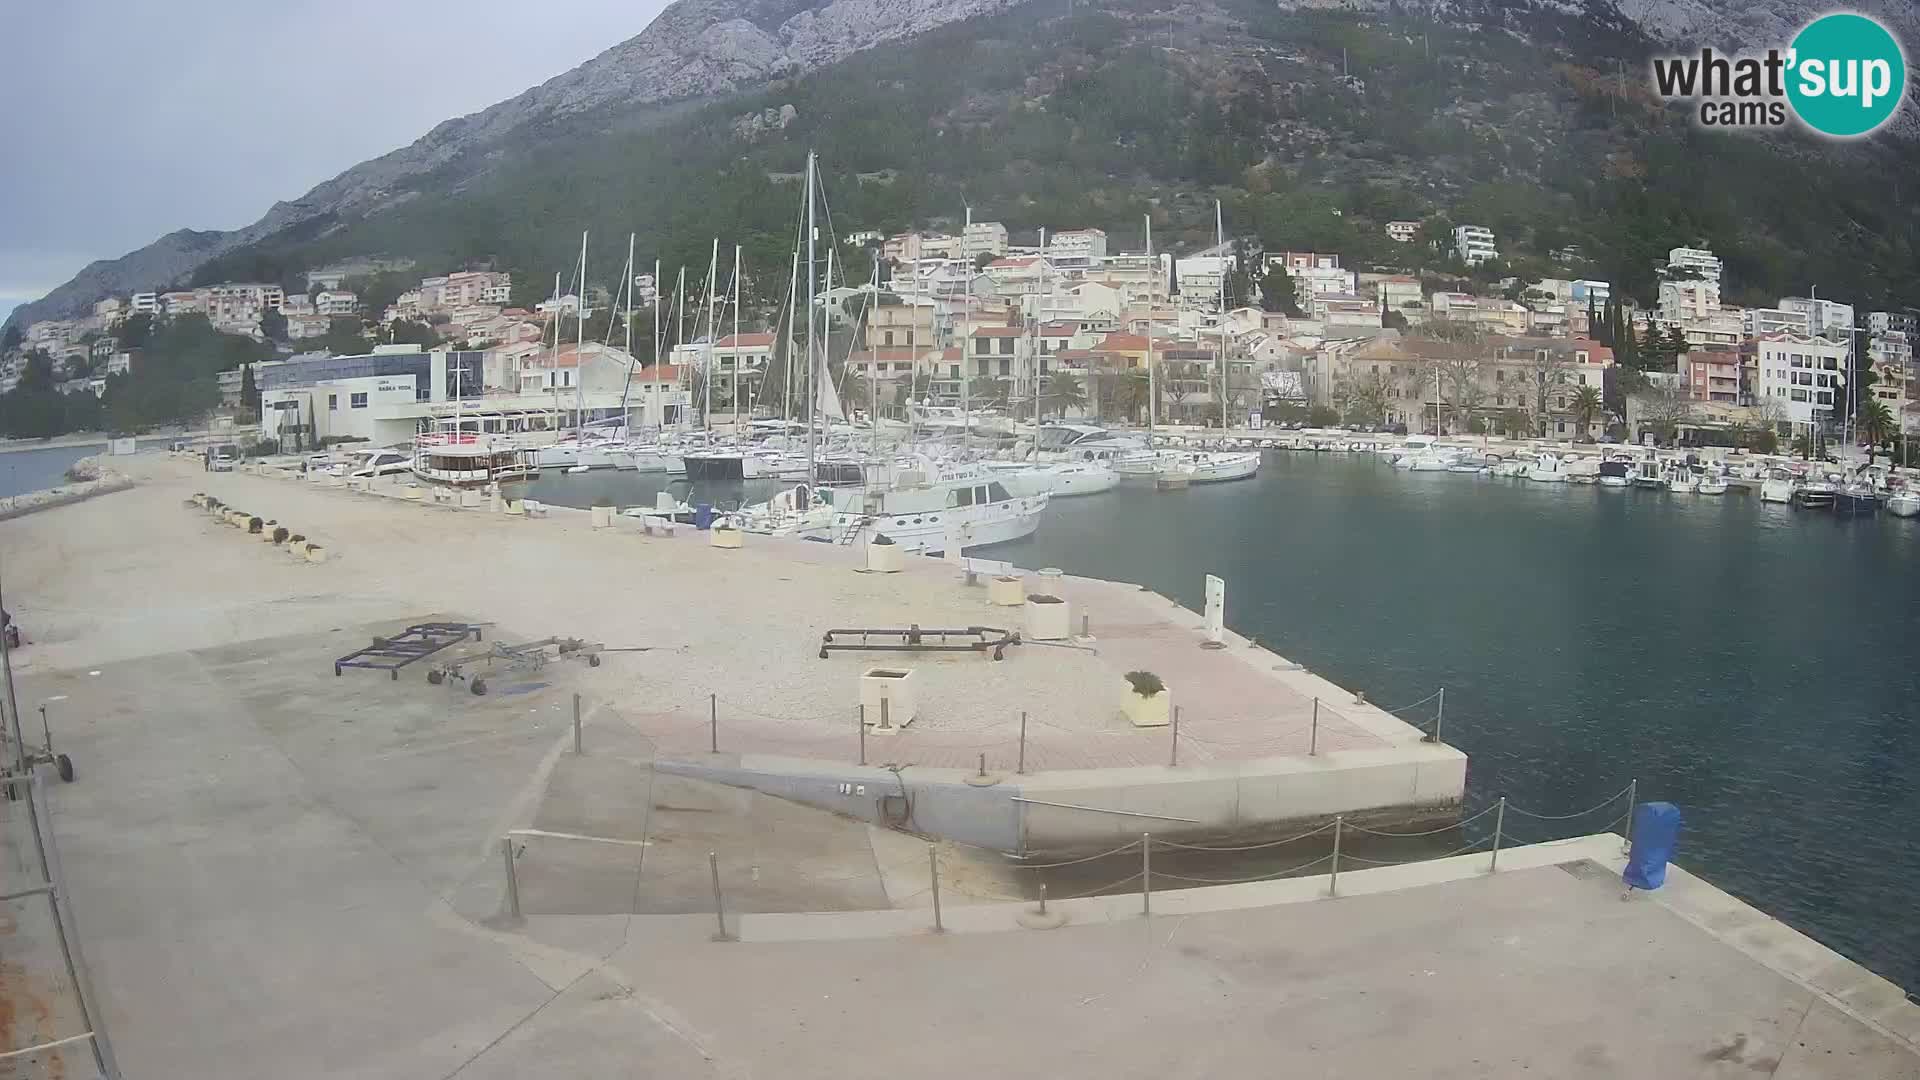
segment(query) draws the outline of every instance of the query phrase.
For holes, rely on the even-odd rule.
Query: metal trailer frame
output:
[[[912,623],[908,628],[834,628],[823,633],[818,656],[823,660],[833,651],[964,652],[990,652],[994,661],[1003,660],[1006,647],[1021,644],[1020,633],[987,626],[971,626],[963,628],[926,629]],[[836,641],[836,634],[843,637],[858,636],[858,642]]]
[[[353,667],[388,671],[392,680],[397,681],[399,669],[471,638],[476,641],[482,640],[482,626],[473,624],[442,622],[427,622],[412,625],[390,637],[374,637],[369,646],[336,659],[333,664],[335,677],[341,676],[344,668]]]
[[[601,643],[591,643],[578,638],[551,637],[515,645],[495,642],[489,651],[430,665],[426,680],[433,685],[449,684],[457,680],[466,682],[470,693],[477,696],[487,693],[486,676],[494,674],[497,662],[501,672],[525,671],[538,672],[549,663],[572,659],[583,660],[589,667],[599,667],[605,646]],[[463,669],[477,664],[483,667],[483,672],[469,676]]]

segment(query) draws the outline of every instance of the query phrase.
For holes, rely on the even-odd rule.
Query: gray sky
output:
[[[56,3],[8,2],[0,12],[0,40],[8,43],[0,74],[0,320],[17,303],[38,297],[96,258],[117,257],[179,227],[232,229],[253,222],[277,199],[292,198],[352,165],[411,142],[442,120],[482,109],[562,72],[643,30],[667,0],[467,0],[452,5],[420,0],[336,0],[321,4],[242,2],[238,0],[62,0]]]

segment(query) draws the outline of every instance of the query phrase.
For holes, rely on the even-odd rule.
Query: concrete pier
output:
[[[159,465],[139,488],[3,523],[9,605],[33,640],[16,658],[22,709],[48,704],[57,746],[76,760],[77,779],[50,792],[73,908],[118,1057],[130,1076],[420,1077],[888,1077],[1245,1075],[1894,1078],[1920,1076],[1920,1014],[1897,988],[1677,868],[1664,890],[1621,901],[1618,837],[1596,836],[1455,858],[1208,888],[1155,877],[1149,918],[1139,891],[1054,900],[1044,921],[1000,855],[875,827],[853,805],[824,810],[696,774],[750,768],[789,784],[897,786],[922,783],[915,813],[950,814],[1070,845],[1125,810],[1244,830],[1248,804],[1260,818],[1311,820],[1341,806],[1444,804],[1457,754],[1346,703],[1311,754],[1300,742],[1298,701],[1336,692],[1239,640],[1182,669],[1199,617],[1125,587],[1080,582],[1102,653],[1029,649],[929,664],[925,738],[871,736],[860,768],[852,657],[817,658],[819,624],[779,625],[777,612],[808,610],[824,620],[967,616],[973,593],[932,568],[875,581],[823,546],[727,552],[555,518],[530,522],[255,477],[173,478]],[[332,672],[329,658],[429,615],[490,621],[489,640],[568,634],[656,649],[500,678],[483,698],[406,673]],[[1194,698],[1196,740],[1168,765],[1169,728],[1136,731],[1063,705],[1045,766],[1021,775],[996,751],[981,784],[976,746],[1019,722],[972,730],[1029,692],[1144,662]],[[38,924],[19,900],[0,906],[7,1047],[71,1033]],[[210,485],[230,504],[298,527],[335,554],[311,564],[181,504]],[[14,1063],[21,1076],[80,1075],[85,1053]],[[1271,696],[1252,706],[1194,684],[1232,685],[1242,670]],[[0,803],[6,872],[19,868],[19,814]],[[1364,758],[1382,752],[1409,775],[1387,782]],[[518,918],[508,904],[502,841],[514,871]],[[1113,745],[1070,769],[1072,745]],[[840,712],[818,717],[806,703],[831,693]],[[582,694],[581,752],[574,752],[573,694]],[[1262,736],[1236,749],[1236,723]]]

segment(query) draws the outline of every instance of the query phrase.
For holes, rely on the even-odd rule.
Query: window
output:
[[[355,409],[368,407],[368,394],[364,392],[359,393],[352,393],[350,396],[350,407]]]
[[[1000,345],[999,351],[1001,355],[1011,355],[1014,351],[1014,339],[1009,337],[1004,337],[999,339]]]
[[[984,337],[975,338],[976,354],[984,355],[990,352],[990,340]]]
[[[1791,400],[1798,402],[1804,402],[1808,400],[1808,391],[1796,388],[1791,391]]]
[[[950,491],[948,503],[949,508],[965,507],[973,505],[973,488],[958,488]]]
[[[338,394],[328,394],[328,407],[329,411],[337,411],[338,405]]]
[[[999,375],[1006,376],[1011,374],[1011,360],[1003,357],[999,362]]]
[[[884,332],[884,345],[891,346],[895,344],[895,336],[893,330],[888,330]]]
[[[1816,403],[1830,406],[1833,401],[1833,396],[1831,392],[1816,392]]]
[[[961,376],[961,366],[958,364],[952,364],[950,367],[950,378],[958,380]]]

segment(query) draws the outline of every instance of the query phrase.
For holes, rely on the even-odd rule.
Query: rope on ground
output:
[[[1116,889],[1132,882],[1140,877],[1140,872],[1137,871],[1125,878],[1097,888],[1077,893],[1049,898],[1051,900],[1065,900],[1083,898],[1090,896],[1109,893]]]
[[[1220,885],[1239,884],[1273,880],[1303,871],[1330,860],[1334,857],[1331,853],[1311,861],[1281,870],[1249,877],[1237,878],[1200,878],[1173,874],[1162,871],[1155,871],[1153,877],[1204,885]]]
[[[1334,827],[1335,823],[1329,822],[1317,828],[1285,839],[1248,845],[1212,846],[1192,845],[1163,840],[1153,840],[1154,845],[1174,849],[1203,852],[1237,852],[1257,850],[1293,843],[1325,832]]]
[[[1493,812],[1498,807],[1490,806],[1476,814],[1455,823],[1428,830],[1416,832],[1386,832],[1369,829],[1358,825],[1348,824],[1344,827],[1371,836],[1391,838],[1416,838],[1433,835],[1461,828]]]
[[[1536,820],[1553,821],[1569,820],[1587,815],[1606,808],[1618,800],[1628,795],[1632,790],[1631,786],[1621,790],[1598,804],[1585,810],[1563,815],[1551,815],[1532,812],[1511,804],[1508,805],[1508,810]]]
[[[1076,865],[1094,861],[1132,850],[1140,846],[1141,841],[1136,840],[1117,848],[1097,854],[1075,859],[1050,863],[1038,864],[1020,862],[1013,864],[1020,869],[1051,869]]]

